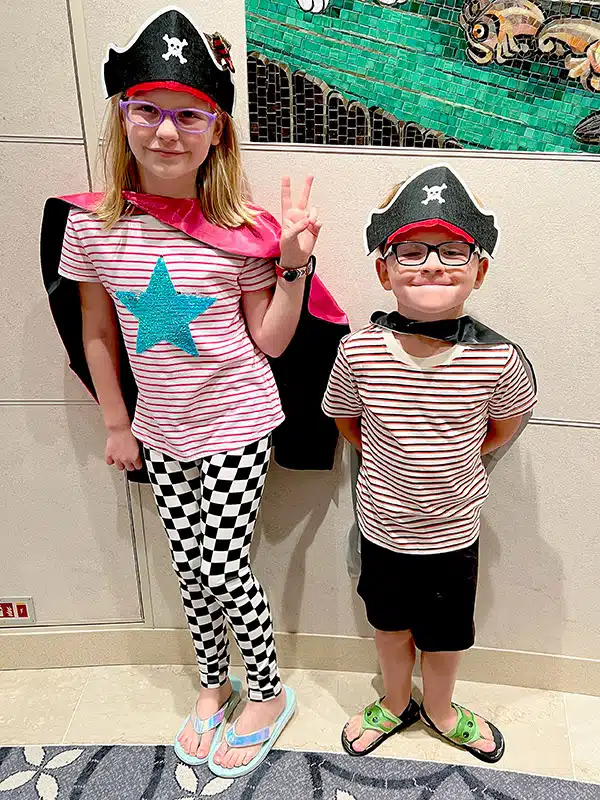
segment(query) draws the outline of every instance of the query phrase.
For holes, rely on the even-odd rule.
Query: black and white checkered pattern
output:
[[[240,449],[190,462],[181,462],[145,446],[144,452],[157,506],[170,541],[174,568],[179,579],[183,604],[195,646],[202,684],[208,688],[225,683],[229,668],[229,649],[225,619],[230,624],[246,665],[249,699],[261,701],[268,700],[281,692],[270,610],[266,595],[252,572],[249,559],[250,546],[269,464],[271,443],[269,436]]]

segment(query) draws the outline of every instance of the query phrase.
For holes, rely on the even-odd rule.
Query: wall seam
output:
[[[94,190],[94,170],[97,162],[98,148],[98,136],[93,97],[93,83],[91,74],[83,4],[83,0],[66,0],[67,5],[78,99],[79,109],[88,170],[89,189]]]
[[[469,158],[538,161],[594,162],[600,162],[600,155],[582,153],[517,151],[463,149],[459,150],[426,148],[419,148],[343,145],[266,143],[250,142],[243,142],[241,146],[244,151],[303,153],[316,153],[344,155],[355,157],[361,155],[386,156],[402,155],[441,161]]]
[[[0,407],[43,406],[97,406],[96,402],[91,399],[75,400],[55,398],[4,399],[0,398]],[[561,418],[533,417],[528,424],[532,425],[554,427],[559,427],[578,428],[600,430],[600,420],[584,420]]]
[[[88,188],[91,192],[92,186],[92,175],[90,163],[90,156],[87,138],[82,96],[77,59],[77,52],[71,8],[69,0],[65,0],[65,4],[68,22],[74,74],[76,87],[77,99],[82,137],[85,155]]]
[[[18,134],[0,134],[0,142],[9,144],[14,143],[20,144],[49,145],[59,145],[84,146],[84,139],[80,137],[52,136],[32,135],[33,136]]]
[[[316,153],[329,155],[370,156],[412,156],[416,158],[429,158],[437,161],[451,159],[490,159],[536,161],[562,161],[570,163],[600,163],[600,157],[593,154],[580,154],[547,152],[489,151],[474,150],[439,150],[427,148],[402,148],[370,146],[366,147],[354,146],[262,143],[246,141],[241,143],[241,149],[248,152],[283,152],[291,154],[298,153]],[[30,136],[19,134],[0,134],[0,143],[83,145],[92,150],[91,137],[67,137],[34,135]],[[101,140],[99,136],[93,135],[96,150]]]

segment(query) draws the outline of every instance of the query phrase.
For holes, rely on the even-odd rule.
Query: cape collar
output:
[[[123,196],[133,207],[154,217],[164,223],[185,233],[196,240],[236,255],[259,258],[276,258],[280,251],[279,246],[281,231],[279,223],[269,212],[257,206],[250,206],[256,213],[254,226],[245,225],[232,229],[220,227],[207,221],[202,212],[199,201],[191,198],[177,199],[128,191],[124,191]],[[94,211],[103,197],[103,193],[84,193],[61,197],[65,202],[88,211]]]
[[[390,313],[376,312],[371,316],[371,323],[383,328],[399,333],[418,335],[451,343],[468,343],[473,334],[473,326],[474,320],[468,316],[463,316],[457,319],[451,319],[425,322],[412,320],[395,311]]]
[[[451,343],[492,345],[502,343],[514,344],[511,340],[493,330],[471,316],[465,315],[457,319],[452,319],[424,322],[412,320],[395,311],[389,313],[378,311],[371,316],[371,324],[399,333],[419,335]]]

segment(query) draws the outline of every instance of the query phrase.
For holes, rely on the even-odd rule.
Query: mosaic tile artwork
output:
[[[251,141],[359,145],[600,153],[600,0],[561,2],[551,0],[307,0],[246,0]]]

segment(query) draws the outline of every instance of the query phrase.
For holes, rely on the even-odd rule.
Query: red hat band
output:
[[[444,220],[435,218],[416,222],[410,223],[401,227],[386,240],[385,250],[396,240],[411,231],[421,228],[441,227],[445,229],[453,235],[460,237],[472,245],[475,241],[472,236],[460,228]]]
[[[149,82],[141,83],[127,89],[126,96],[130,97],[136,93],[146,91],[150,91],[156,89],[166,89],[177,92],[183,92],[188,93],[208,103],[215,111],[217,107],[217,103],[213,99],[203,92],[197,89],[175,81],[151,81]]]

